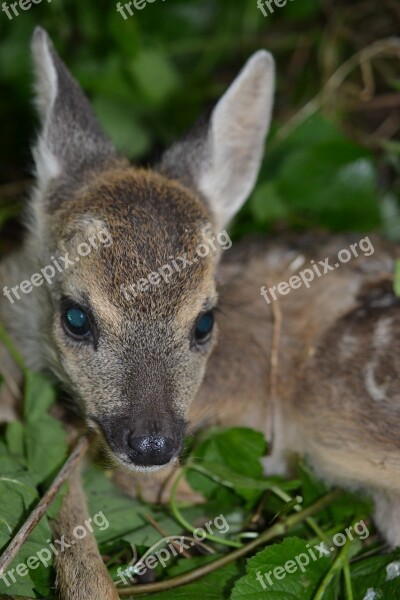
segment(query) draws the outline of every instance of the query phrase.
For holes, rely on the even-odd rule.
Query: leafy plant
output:
[[[208,430],[195,440],[172,491],[169,504],[160,506],[124,496],[100,468],[94,466],[87,468],[84,480],[91,515],[104,512],[109,527],[94,531],[112,576],[121,585],[121,573],[130,573],[132,559],[139,561],[157,553],[164,535],[166,543],[174,539],[194,540],[197,529],[207,523],[218,523],[217,516],[226,524],[223,533],[217,527],[205,534],[202,544],[189,544],[189,555],[170,554],[164,563],[156,568],[158,583],[148,585],[146,591],[154,591],[154,598],[223,598],[263,598],[267,590],[271,598],[338,599],[344,597],[362,600],[370,588],[383,598],[395,597],[400,591],[400,550],[387,555],[380,545],[369,519],[370,503],[362,498],[327,490],[304,463],[299,462],[296,477],[290,480],[264,475],[261,462],[267,446],[262,434],[246,428]],[[0,438],[0,516],[0,548],[5,549],[66,457],[66,446],[60,424],[47,413],[55,396],[52,384],[42,376],[26,372],[26,410],[23,421],[10,423]],[[51,534],[49,519],[56,516],[62,494],[28,539],[6,573],[7,579],[0,582],[0,592],[32,598],[52,597],[52,563],[28,570],[24,577],[17,576],[16,567],[49,546]],[[201,504],[181,504],[177,499],[177,487],[183,477],[205,498]],[[354,532],[339,545],[332,542],[339,533],[341,542],[347,529]],[[135,591],[135,585],[119,588],[126,598]],[[317,555],[322,542],[330,550]],[[175,588],[183,577],[187,579],[186,586]],[[356,534],[356,524],[361,522],[364,528]],[[15,582],[8,576],[13,568]],[[32,447],[32,439],[41,441]],[[298,556],[309,557],[299,562]],[[46,458],[41,448],[47,448]]]
[[[6,548],[22,524],[27,514],[33,509],[50,479],[56,474],[66,457],[67,451],[65,436],[59,421],[49,415],[48,411],[55,399],[55,391],[52,383],[43,375],[26,372],[24,413],[23,420],[9,423],[0,439],[0,556]],[[5,579],[0,578],[0,593],[24,596],[31,598],[48,596],[52,582],[51,561],[38,562],[34,569],[27,569],[24,576],[19,576],[15,569],[44,548],[48,548],[51,535],[49,519],[55,516],[62,497],[62,492],[33,531],[12,563],[7,569]]]

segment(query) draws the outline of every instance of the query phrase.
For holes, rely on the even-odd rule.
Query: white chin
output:
[[[167,463],[163,465],[145,466],[137,465],[128,460],[127,456],[113,454],[112,456],[117,463],[130,471],[134,472],[149,473],[153,473],[161,470],[176,463],[178,458],[176,456]]]

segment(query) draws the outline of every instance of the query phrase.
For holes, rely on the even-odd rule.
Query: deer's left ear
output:
[[[183,140],[174,145],[163,157],[161,168],[166,174],[196,188],[205,198],[213,212],[216,226],[221,229],[227,224],[243,205],[255,185],[264,151],[265,140],[270,124],[274,92],[274,61],[271,54],[266,51],[258,51],[248,61],[239,75],[218,103],[212,113],[209,121],[203,128],[197,127]]]
[[[100,168],[103,163],[115,155],[114,147],[103,132],[92,110],[88,100],[79,85],[65,66],[56,52],[46,31],[39,27],[35,30],[32,40],[32,49],[36,78],[36,103],[41,121],[41,130],[34,151],[38,186],[44,193],[50,181],[60,177],[75,177],[87,168]]]

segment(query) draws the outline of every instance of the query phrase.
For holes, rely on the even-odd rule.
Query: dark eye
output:
[[[197,344],[204,344],[210,339],[211,335],[214,325],[214,315],[212,311],[209,311],[201,316],[197,322],[194,334],[195,336],[195,340]]]
[[[76,339],[82,339],[86,338],[90,335],[91,331],[90,326],[90,322],[89,318],[84,310],[78,306],[71,306],[64,309],[63,316],[63,323],[66,330],[70,335]]]

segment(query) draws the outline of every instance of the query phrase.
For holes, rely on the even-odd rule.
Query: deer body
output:
[[[278,299],[282,325],[276,338],[276,306],[263,298],[261,287],[289,280],[297,263],[322,260],[355,241],[341,237],[239,243],[225,254],[217,245],[218,234],[241,207],[256,181],[270,119],[274,86],[274,61],[266,51],[256,53],[214,109],[210,118],[166,152],[154,170],[135,169],[119,156],[101,130],[82,91],[59,58],[43,29],[34,33],[33,50],[37,75],[37,104],[43,127],[34,151],[37,184],[30,203],[27,235],[22,250],[6,259],[0,268],[0,281],[4,291],[0,304],[0,318],[31,369],[52,371],[68,391],[84,424],[96,435],[112,463],[125,469],[128,482],[139,471],[149,472],[176,464],[186,429],[210,423],[248,425],[274,436],[273,454],[265,460],[268,472],[286,472],[291,452],[307,453],[318,472],[330,482],[369,490],[377,500],[377,524],[390,543],[400,543],[400,521],[397,516],[400,406],[398,401],[397,302],[389,286],[395,250],[374,239],[374,254],[363,252],[347,264]],[[78,555],[66,552],[57,564],[58,586],[63,600],[118,598],[92,539],[86,539]],[[76,473],[54,531],[67,537],[72,528],[88,516]],[[11,420],[13,392],[19,375],[6,352],[2,349],[2,370],[10,375],[0,406],[0,420]],[[190,261],[207,238],[215,251]],[[276,388],[271,387],[271,352],[277,351]],[[39,273],[51,265],[55,274],[39,284]],[[29,294],[21,293],[35,272],[38,276]],[[126,282],[138,282],[133,296],[126,294]],[[187,269],[177,268],[177,256],[191,264]],[[222,308],[213,327],[216,303]],[[76,255],[76,248],[85,248],[85,256]],[[21,285],[18,300],[12,289]]]
[[[222,311],[219,343],[210,360],[203,385],[193,405],[193,425],[199,421],[202,411],[210,417],[212,409],[215,422],[232,425],[240,423],[268,432],[272,429],[274,444],[272,455],[265,460],[268,473],[286,473],[292,452],[307,455],[319,475],[327,481],[355,490],[366,489],[376,500],[376,523],[391,545],[400,544],[400,483],[399,438],[400,414],[398,374],[399,370],[397,333],[399,300],[392,291],[393,259],[398,250],[372,237],[374,252],[369,256],[362,255],[313,282],[309,288],[303,286],[278,300],[281,319],[276,397],[271,411],[270,371],[275,318],[272,304],[267,304],[259,292],[260,283],[275,283],[289,280],[300,257],[306,266],[330,256],[333,264],[339,251],[357,240],[356,236],[304,237],[295,240],[267,241],[263,243],[236,245],[221,266],[220,306]]]

